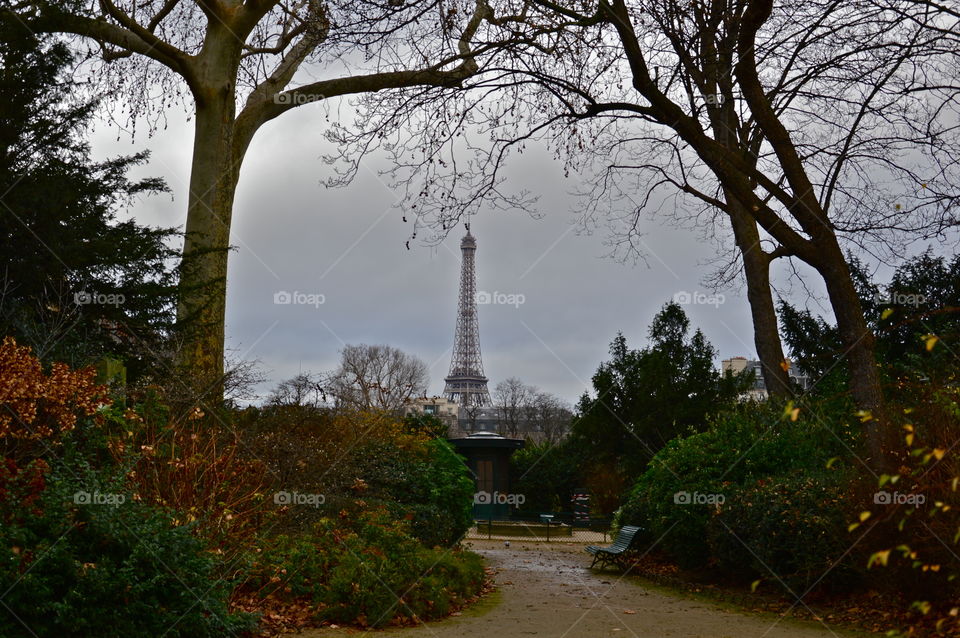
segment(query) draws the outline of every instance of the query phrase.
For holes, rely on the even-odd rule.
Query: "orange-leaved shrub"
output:
[[[42,453],[47,446],[58,445],[61,435],[74,429],[80,416],[93,416],[101,408],[110,404],[106,387],[94,383],[95,373],[92,368],[73,370],[63,363],[54,363],[48,375],[44,373],[40,360],[32,353],[30,347],[18,346],[13,337],[6,337],[0,345],[0,443],[5,457],[23,458]]]

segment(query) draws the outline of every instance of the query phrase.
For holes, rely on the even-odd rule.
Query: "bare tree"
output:
[[[556,442],[568,434],[573,414],[569,406],[553,394],[540,390],[535,386],[527,384],[514,376],[498,383],[495,387],[492,398],[497,409],[500,433],[513,437],[525,436],[535,438],[539,441]]]
[[[527,424],[529,429],[540,442],[557,443],[569,433],[573,415],[570,406],[554,395],[548,392],[538,391],[532,398],[527,409]]]
[[[341,366],[324,381],[324,388],[338,407],[355,410],[374,409],[378,410],[399,411],[410,398],[425,394],[428,383],[428,368],[422,360],[389,345],[348,345],[342,350]]]
[[[514,437],[518,436],[521,423],[525,417],[524,408],[530,401],[536,389],[526,384],[516,377],[511,377],[497,383],[492,394],[492,399],[497,410],[501,433]]]
[[[518,19],[505,25],[519,44],[448,95],[446,120],[472,127],[492,143],[486,147],[461,142],[452,135],[411,135],[409,145],[393,142],[399,183],[414,181],[413,191],[439,195],[434,202],[415,201],[424,224],[449,229],[461,215],[493,200],[509,206],[523,201],[503,192],[501,171],[509,154],[535,139],[546,139],[566,161],[567,169],[587,175],[585,214],[619,215],[628,225],[628,242],[644,211],[660,212],[664,195],[697,216],[697,224],[711,230],[716,211],[728,218],[741,256],[755,322],[755,340],[767,375],[784,362],[770,294],[769,264],[777,258],[797,259],[813,267],[823,279],[841,334],[853,398],[860,408],[882,417],[884,401],[870,334],[844,252],[845,246],[883,256],[897,253],[912,240],[943,235],[956,221],[958,157],[955,38],[944,38],[943,30],[956,31],[957,15],[934,3],[905,0],[805,0],[774,6],[771,0],[655,1],[599,0],[565,4],[533,0],[514,10]],[[409,91],[399,110],[373,95],[366,102],[381,113],[373,125],[381,132],[424,105]],[[882,465],[882,435],[875,419],[867,423],[873,461]],[[413,147],[427,150],[411,160]]]
[[[271,392],[266,401],[271,405],[319,408],[327,402],[321,380],[318,375],[307,373],[301,373],[292,378],[281,382]]]
[[[152,128],[163,122],[167,107],[178,99],[191,104],[195,128],[177,320],[192,327],[180,363],[199,379],[198,387],[212,383],[215,393],[223,371],[227,260],[234,198],[244,157],[256,132],[266,123],[299,106],[336,97],[411,85],[453,86],[476,70],[471,44],[489,10],[485,2],[340,0],[79,0],[3,0],[0,7],[36,31],[72,34],[78,47],[86,46],[88,59],[101,61],[90,73],[98,94],[113,98],[111,106],[120,104],[134,126],[146,114]],[[325,79],[304,82],[303,75]]]

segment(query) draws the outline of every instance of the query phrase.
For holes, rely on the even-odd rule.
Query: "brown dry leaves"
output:
[[[12,337],[6,337],[0,347],[0,427],[0,438],[7,437],[18,439],[36,440],[50,438],[57,434],[71,430],[76,426],[78,415],[92,416],[100,408],[110,404],[105,387],[95,384],[93,369],[72,370],[64,364],[55,362],[49,375],[44,375],[39,359],[33,356],[29,347],[18,346]]]

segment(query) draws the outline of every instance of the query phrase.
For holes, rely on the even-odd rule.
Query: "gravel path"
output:
[[[413,638],[527,638],[531,636],[550,638],[768,638],[846,638],[858,635],[819,623],[784,620],[776,616],[751,614],[645,588],[611,568],[602,572],[588,569],[590,558],[579,544],[514,542],[507,549],[502,541],[471,541],[472,549],[485,557],[488,566],[494,570],[497,593],[458,616],[413,628],[385,630],[377,634]],[[357,635],[357,631],[326,628],[302,634],[311,638]]]

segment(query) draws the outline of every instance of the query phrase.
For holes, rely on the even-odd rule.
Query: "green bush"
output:
[[[815,586],[849,585],[863,569],[856,569],[846,555],[853,539],[847,531],[850,506],[848,498],[851,476],[849,472],[825,469],[815,473],[800,469],[788,475],[758,480],[752,484],[734,489],[720,511],[708,521],[707,538],[711,553],[726,574],[746,580],[761,579],[783,587],[797,595],[802,595]]]
[[[533,515],[551,512],[566,511],[571,508],[571,496],[574,490],[581,485],[582,461],[581,450],[571,443],[569,438],[557,443],[549,443],[529,444],[512,455],[510,459],[511,483],[516,493],[524,494],[527,500],[518,508],[520,514]]]
[[[427,547],[450,547],[461,539],[472,524],[472,501],[474,485],[465,462],[447,441],[440,439],[417,439],[405,450],[399,450],[388,440],[370,440],[359,446],[352,461],[369,488],[364,493],[364,501],[370,504],[380,504],[389,508],[396,518],[409,518],[412,522],[411,533]]]
[[[269,469],[269,477],[276,480],[270,490],[323,494],[327,502],[323,508],[290,508],[279,523],[287,535],[307,534],[319,520],[343,509],[353,513],[372,507],[388,507],[396,518],[413,520],[412,533],[428,547],[453,545],[463,536],[471,524],[473,482],[464,461],[446,440],[432,437],[389,413],[332,413],[310,406],[283,405],[257,410],[246,410],[240,417],[240,427],[252,460],[263,461]]]
[[[219,577],[218,561],[186,527],[174,525],[168,513],[133,500],[118,481],[99,480],[87,472],[83,482],[55,467],[51,473],[27,469],[19,471],[8,464],[0,488],[0,552],[0,590],[6,592],[0,619],[0,636],[30,635],[74,637],[195,637],[234,635],[254,625],[252,617],[230,613],[226,605],[232,585]],[[124,501],[111,497],[115,504],[83,504],[84,495],[123,495]],[[18,498],[27,493],[35,498]]]
[[[791,420],[792,414],[771,402],[767,404],[744,404],[717,417],[707,431],[671,441],[653,458],[631,492],[616,518],[616,525],[634,524],[643,527],[649,542],[659,540],[657,548],[664,550],[683,567],[698,567],[708,564],[711,550],[705,541],[708,523],[724,507],[728,506],[740,486],[750,485],[759,480],[798,470],[818,470],[824,467],[829,459],[846,454],[847,446],[855,445],[854,428],[844,424],[843,420],[820,414],[800,413],[797,421]],[[720,495],[723,503],[683,504],[675,502],[676,495],[685,493],[691,495]]]
[[[396,617],[425,620],[445,616],[451,611],[451,607],[478,593],[482,585],[484,574],[480,557],[471,553],[437,549],[427,550],[398,531],[396,527],[371,523],[365,527],[361,537],[346,540],[347,551],[342,560],[332,571],[323,615],[325,619],[340,622],[358,622],[374,627],[383,626]]]
[[[415,503],[412,534],[428,547],[450,547],[461,540],[473,523],[473,497],[475,486],[464,460],[456,452],[452,445],[443,439],[433,439],[426,443],[429,453],[427,466],[423,476],[415,481],[416,498],[422,493],[423,503]]]
[[[382,513],[366,514],[352,524],[353,531],[343,529],[328,519],[318,522],[312,535],[295,537],[282,536],[272,540],[255,562],[248,586],[264,595],[276,593],[286,597],[307,597],[315,607],[318,619],[376,627],[384,626],[394,620],[437,618],[448,614],[453,606],[478,593],[483,583],[484,574],[480,557],[468,552],[424,548],[418,541],[409,535],[406,525],[393,521]]]

